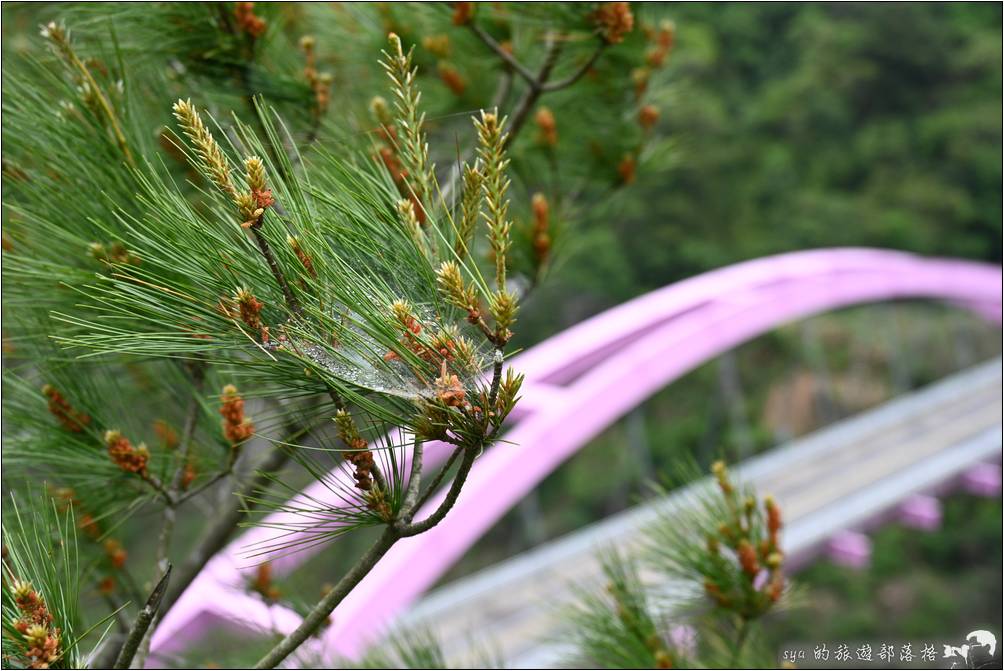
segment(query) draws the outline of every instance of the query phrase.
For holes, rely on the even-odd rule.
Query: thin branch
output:
[[[181,442],[177,451],[177,464],[174,475],[170,484],[170,490],[173,499],[180,492],[185,472],[185,467],[190,456],[201,405],[200,400],[203,390],[207,365],[204,361],[198,360],[191,363],[190,368],[190,374],[194,388],[189,404],[182,432]]]
[[[401,527],[398,532],[402,538],[414,536],[429,530],[442,521],[455,504],[464,485],[474,462],[480,451],[476,446],[464,448],[463,457],[456,475],[444,500],[436,510],[427,518],[423,521]]]
[[[129,166],[135,169],[136,165],[123,132],[113,108],[99,87],[89,70],[72,49],[67,44],[64,53],[70,62],[78,71],[86,84],[93,93],[109,122],[118,147],[122,152]]]
[[[164,519],[158,541],[156,557],[157,569],[169,574],[171,565],[169,558],[170,548],[177,517],[177,509],[186,467],[190,455],[201,409],[201,398],[204,388],[207,365],[202,359],[192,362],[188,371],[192,382],[192,392],[177,453],[178,459],[167,493],[169,501],[164,510]],[[153,626],[148,621],[144,627],[145,634],[141,638],[137,647],[129,657],[135,656],[137,667],[142,668],[145,664],[149,652],[153,631],[161,617],[155,612],[150,614]],[[158,606],[163,596],[162,592],[157,599]]]
[[[608,44],[605,41],[601,41],[588,60],[576,71],[564,79],[540,85],[544,92],[552,92],[561,90],[574,84],[589,71],[602,54]]]
[[[277,447],[257,469],[259,473],[231,498],[229,504],[218,515],[197,545],[190,553],[188,558],[179,568],[178,574],[164,600],[163,613],[167,613],[181,595],[195,579],[210,559],[224,547],[238,526],[255,506],[249,499],[259,490],[271,483],[270,474],[281,469],[289,459],[290,451]]]
[[[146,634],[158,611],[159,607],[168,585],[172,567],[169,563],[166,571],[151,593],[143,609],[139,612],[131,630],[124,643],[118,655],[112,668],[117,669],[128,669],[141,645],[146,638]]]
[[[554,33],[549,33],[547,40],[547,52],[543,63],[536,77],[531,83],[517,104],[509,123],[508,134],[503,147],[508,147],[527,120],[534,105],[541,95],[560,54],[562,47],[562,41],[555,39]]]
[[[199,495],[226,477],[233,473],[233,466],[231,463],[228,468],[218,471],[208,480],[204,482],[194,489],[187,492],[183,495],[176,499],[176,505],[180,505],[185,502]]]
[[[421,508],[436,491],[455,462],[464,451],[462,446],[458,446],[452,453],[448,460],[433,479],[427,486],[426,490],[416,503],[414,509],[417,510]]]
[[[502,348],[496,348],[494,358],[493,376],[489,396],[489,408],[485,409],[487,414],[495,407],[501,383],[502,370],[504,362],[504,354]]]
[[[404,496],[400,516],[395,525],[402,526],[409,522],[416,509],[415,505],[417,500],[420,487],[422,467],[423,467],[423,440],[416,438],[408,484]]]
[[[204,567],[226,544],[238,526],[257,505],[252,498],[256,493],[272,484],[271,474],[281,469],[292,455],[289,450],[277,447],[255,468],[259,473],[230,498],[224,509],[218,511],[218,515],[177,573],[164,600],[162,611],[165,615],[181,595],[195,579]],[[286,440],[292,440],[311,431],[314,426],[298,427],[289,422],[284,428],[287,435]],[[267,399],[283,410],[284,405],[273,399]]]
[[[535,78],[534,74],[511,54],[503,48],[500,44],[478,25],[472,21],[467,24],[471,31],[501,59],[514,71],[530,84],[533,85]]]
[[[261,218],[255,224],[250,227],[259,249],[282,292],[288,307],[295,315],[300,316],[302,313],[302,308],[286,279],[272,251],[268,242],[260,231]]]
[[[297,628],[274,647],[255,665],[256,670],[274,668],[306,641],[327,619],[331,613],[349,593],[372,569],[397,541],[400,537],[393,526],[387,526],[384,532],[359,560],[351,570],[342,577],[332,590],[323,597],[308,614]]]
[[[145,474],[140,473],[139,477],[161,496],[165,500],[165,505],[169,506],[173,504],[173,499],[168,490],[160,480],[155,476],[149,473]]]

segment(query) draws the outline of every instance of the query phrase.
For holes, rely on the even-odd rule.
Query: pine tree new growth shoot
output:
[[[749,643],[757,625],[767,614],[780,607],[788,586],[783,571],[784,557],[780,548],[781,512],[771,496],[759,498],[752,489],[735,484],[723,461],[713,463],[711,480],[695,484],[697,494],[688,496],[681,505],[664,508],[653,525],[642,530],[641,551],[635,557],[615,549],[600,558],[607,583],[603,594],[591,588],[580,588],[580,602],[569,608],[569,620],[573,628],[579,663],[586,660],[603,668],[751,668],[758,657]],[[685,649],[672,636],[685,627],[704,643]]]

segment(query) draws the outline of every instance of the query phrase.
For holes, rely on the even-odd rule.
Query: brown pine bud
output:
[[[650,71],[646,68],[637,68],[632,71],[631,75],[632,81],[634,85],[636,98],[641,98],[647,90],[650,76]]]
[[[731,494],[733,491],[733,487],[729,481],[727,468],[724,462],[718,459],[712,466],[712,473],[716,479],[719,486],[723,493],[727,495]]]
[[[636,171],[637,167],[635,158],[632,154],[628,153],[623,156],[623,157],[617,167],[617,171],[623,184],[630,184],[634,182],[636,178]]]
[[[676,28],[675,23],[670,20],[664,20],[660,22],[659,32],[656,37],[657,42],[660,47],[669,50],[673,47],[675,42]]]
[[[555,117],[550,109],[545,106],[541,106],[536,113],[534,118],[540,132],[540,143],[553,148],[558,142],[558,136]]]
[[[532,243],[538,265],[542,265],[547,259],[551,245],[551,239],[549,231],[549,205],[545,195],[536,192],[532,198],[531,204],[534,221],[532,233]]]
[[[463,95],[466,89],[467,85],[466,81],[456,68],[445,62],[440,62],[437,67],[438,72],[441,79],[451,91],[455,95],[459,96]]]
[[[261,312],[265,304],[260,301],[246,288],[242,288],[236,293],[235,298],[239,311],[241,319],[246,325],[255,330],[260,330],[262,326],[261,317]]]
[[[187,490],[198,474],[192,459],[189,459],[185,464],[183,468],[182,477],[180,483],[182,490]]]
[[[446,360],[442,360],[440,376],[435,379],[434,384],[435,397],[439,402],[448,407],[461,407],[465,405],[465,399],[466,391],[458,376],[451,373],[448,369]]]
[[[153,422],[152,428],[154,432],[162,442],[165,448],[169,450],[175,449],[179,442],[178,433],[163,419],[158,419]]]
[[[777,534],[782,527],[782,523],[781,512],[773,497],[767,496],[764,500],[764,504],[767,514],[767,522],[768,530],[772,537],[776,537]]]
[[[114,578],[110,576],[105,576],[98,584],[98,592],[104,595],[110,595],[114,593],[116,589],[116,582]]]
[[[452,17],[452,21],[454,25],[460,26],[468,24],[473,16],[474,8],[474,2],[453,2],[454,11]]]
[[[644,131],[649,131],[654,127],[658,120],[660,115],[658,108],[650,104],[648,104],[641,107],[639,111],[638,118],[639,123]]]
[[[264,562],[257,567],[256,574],[250,585],[251,590],[259,594],[266,602],[271,603],[278,601],[281,596],[280,590],[274,585],[272,575],[272,567],[270,562]]]
[[[236,22],[238,29],[248,34],[254,39],[261,37],[265,33],[268,22],[254,14],[254,2],[237,2],[234,11]]]
[[[129,440],[117,430],[108,430],[105,435],[105,441],[110,459],[124,471],[138,474],[144,478],[147,474],[147,466],[149,458],[149,452],[143,444],[134,448]]]
[[[625,35],[634,29],[634,19],[629,2],[607,2],[601,4],[592,15],[592,19],[601,37],[609,44],[616,44],[622,42]]]
[[[90,423],[91,419],[88,414],[75,410],[71,404],[64,398],[60,392],[51,385],[47,384],[42,387],[42,392],[48,399],[48,410],[60,423],[66,429],[75,433],[81,433]]]
[[[297,257],[301,264],[307,272],[313,279],[317,279],[318,276],[311,257],[304,251],[298,238],[294,236],[288,236],[287,241],[294,253]]]
[[[449,36],[445,34],[437,34],[433,35],[428,35],[422,38],[422,47],[439,58],[448,58],[451,53],[451,44]]]
[[[778,573],[775,573],[769,584],[768,591],[768,595],[772,603],[773,602],[777,602],[783,594],[785,584],[785,580],[782,574]]]
[[[126,551],[118,540],[114,539],[109,539],[105,541],[104,547],[107,557],[114,568],[119,569],[123,567],[128,556]]]
[[[738,559],[743,570],[748,576],[753,577],[758,573],[760,569],[755,549],[745,538],[739,541],[737,551]]]
[[[222,424],[224,436],[235,448],[253,435],[254,425],[244,414],[244,400],[239,394],[236,386],[229,384],[223,387],[220,399],[221,403],[220,412],[223,418]]]

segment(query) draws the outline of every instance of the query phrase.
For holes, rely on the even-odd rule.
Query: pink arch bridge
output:
[[[861,303],[910,298],[936,299],[956,304],[999,324],[1002,316],[1002,268],[966,261],[924,258],[902,252],[854,248],[796,252],[745,262],[691,278],[625,303],[579,324],[514,358],[510,364],[525,375],[524,393],[504,442],[477,461],[455,508],[440,525],[426,533],[400,542],[340,605],[318,644],[326,657],[359,655],[373,636],[434,583],[487,530],[556,467],[611,424],[662,387],[723,352],[783,324],[821,312]],[[244,592],[249,563],[244,554],[248,546],[267,541],[275,532],[265,527],[249,530],[213,559],[165,617],[152,640],[155,653],[170,655],[207,627],[222,626],[288,633],[300,623],[299,615],[281,606],[269,606]],[[280,574],[289,572],[322,548],[315,546],[275,560],[272,568]],[[316,483],[301,494],[314,502],[338,505],[330,491]],[[432,444],[426,448],[426,468],[433,468],[449,455],[448,446]],[[439,505],[443,492],[431,499],[419,518]],[[278,513],[265,524],[282,521]]]

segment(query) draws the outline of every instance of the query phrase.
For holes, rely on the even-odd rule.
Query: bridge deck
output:
[[[912,494],[932,491],[980,461],[1001,458],[1002,364],[999,358],[752,459],[733,469],[739,479],[777,497],[787,523],[783,541],[787,555],[796,560],[806,557],[837,531],[858,529],[887,513]],[[664,499],[633,508],[434,591],[402,618],[401,625],[427,627],[441,640],[448,660],[465,661],[472,640],[500,653],[507,667],[543,667],[560,662],[562,620],[555,610],[574,601],[573,586],[598,583],[600,577],[596,554],[603,547],[615,546],[628,552],[637,547],[638,529],[649,523],[662,506],[685,506],[700,484],[673,492]]]

